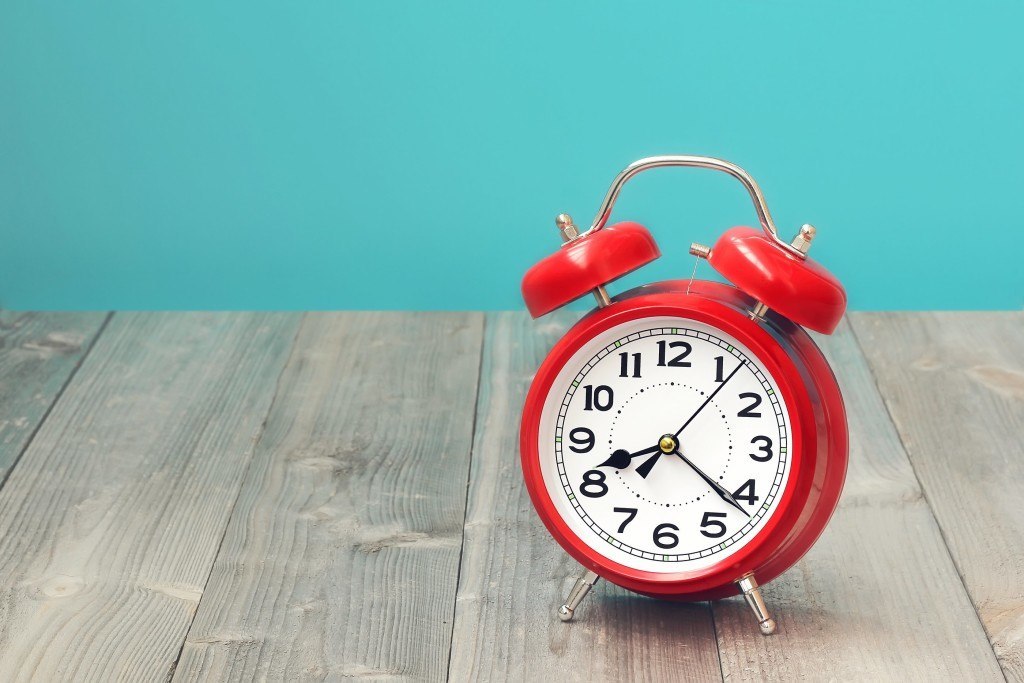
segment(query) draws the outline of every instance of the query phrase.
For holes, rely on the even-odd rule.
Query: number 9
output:
[[[589,429],[580,427],[571,430],[569,434],[569,438],[572,443],[581,446],[578,448],[570,444],[570,450],[576,453],[586,453],[593,449],[595,442],[595,434]]]

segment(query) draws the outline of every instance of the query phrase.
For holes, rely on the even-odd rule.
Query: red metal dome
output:
[[[540,261],[527,271],[522,280],[522,293],[528,309],[533,317],[540,317],[587,294],[596,288],[621,277],[660,257],[660,251],[649,231],[639,223],[623,222],[587,234],[567,243],[557,252]]]
[[[839,323],[846,309],[847,300],[845,290],[835,276],[813,260],[800,258],[772,242],[762,231],[747,227],[734,227],[720,237],[708,256],[709,263],[722,275],[739,289],[791,321],[815,331],[826,334],[832,333]]]

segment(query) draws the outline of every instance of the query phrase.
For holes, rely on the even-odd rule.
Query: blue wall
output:
[[[521,272],[559,244],[551,219],[563,210],[588,223],[615,172],[635,158],[658,153],[703,153],[734,160],[758,178],[785,233],[808,221],[821,230],[814,255],[844,280],[853,308],[1020,308],[1024,302],[1022,163],[1024,155],[1024,6],[1019,2],[823,2],[816,0],[615,3],[455,2],[135,2],[65,3],[5,0],[0,8],[0,306],[18,308],[518,308]],[[645,222],[660,240],[664,257],[630,279],[630,283],[690,275],[689,241],[710,241],[726,227],[756,220],[740,185],[710,172],[666,170],[642,176],[627,187],[614,217]]]

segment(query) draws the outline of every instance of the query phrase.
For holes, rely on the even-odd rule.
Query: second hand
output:
[[[719,385],[707,398],[690,417],[673,435],[678,438],[681,433],[700,413],[717,394],[742,367],[747,364],[744,359]]]

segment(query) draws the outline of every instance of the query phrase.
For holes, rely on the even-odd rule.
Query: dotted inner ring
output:
[[[592,357],[576,375],[559,407],[555,430],[555,457],[558,476],[571,504],[583,522],[603,540],[621,551],[646,559],[664,562],[680,562],[709,556],[718,553],[742,539],[763,518],[780,492],[788,456],[789,443],[784,415],[780,401],[759,366],[749,362],[748,357],[738,349],[716,336],[696,330],[683,327],[658,327],[627,335],[609,344]],[[627,545],[612,536],[595,522],[577,500],[567,477],[563,460],[562,433],[567,409],[578,386],[597,362],[623,345],[641,338],[664,335],[695,337],[715,344],[726,350],[734,357],[744,362],[766,390],[776,417],[779,430],[779,448],[777,460],[777,472],[770,491],[763,505],[748,522],[729,537],[717,544],[696,552],[677,554],[653,553]]]
[[[638,390],[623,402],[613,418],[609,434],[609,445],[613,444],[615,426],[622,412],[631,401],[653,387],[664,386],[677,386],[691,390],[704,396],[705,392],[685,383],[671,381],[652,384]],[[685,506],[703,499],[705,494],[699,495],[691,499],[675,503],[664,503],[650,499],[640,493],[630,486],[627,480],[622,477],[619,471],[615,469],[614,473],[625,488],[639,499],[652,504],[669,508]],[[708,407],[713,407],[725,422],[727,433],[730,453],[722,470],[722,476],[728,471],[731,460],[731,453],[733,446],[732,429],[726,415],[713,399]]]

